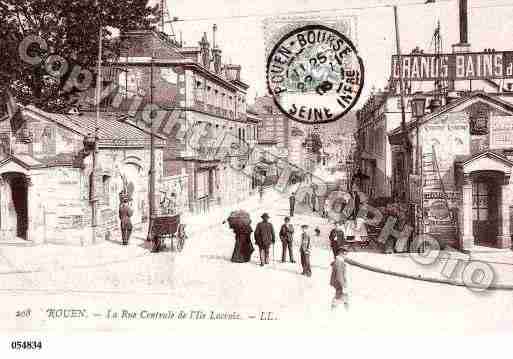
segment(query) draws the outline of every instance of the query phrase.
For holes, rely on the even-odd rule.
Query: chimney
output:
[[[225,66],[226,70],[228,79],[232,81],[235,80],[240,80],[240,75],[241,67],[240,65],[228,64],[226,65]]]
[[[458,44],[453,45],[453,53],[470,52],[469,33],[469,20],[471,5],[470,6],[471,0],[458,0],[459,25],[459,31],[460,39]]]
[[[209,49],[210,45],[207,39],[207,36],[205,32],[199,44],[201,51],[201,57],[202,63],[205,68],[210,69],[210,53]]]
[[[221,49],[217,46],[216,41],[216,36],[217,26],[215,23],[213,26],[213,39],[212,56],[214,63],[214,69],[215,73],[219,74],[220,73],[222,69],[221,62]]]

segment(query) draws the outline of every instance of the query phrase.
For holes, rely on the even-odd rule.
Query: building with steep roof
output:
[[[0,123],[0,242],[19,239],[35,242],[48,242],[84,245],[93,241],[108,238],[119,228],[118,210],[119,204],[119,194],[126,184],[130,193],[134,212],[132,222],[137,227],[148,220],[148,176],[150,131],[136,125],[126,117],[101,115],[98,122],[97,157],[97,168],[93,177],[92,172],[92,145],[94,141],[95,117],[85,114],[62,114],[48,113],[31,106],[18,107],[13,110],[11,105],[10,116]],[[155,138],[156,176],[159,189],[166,186],[162,160],[166,139],[158,134]],[[93,238],[91,230],[92,216],[92,200],[97,200],[97,212],[98,226],[94,232],[97,237]],[[91,181],[95,181],[95,193],[91,192]]]

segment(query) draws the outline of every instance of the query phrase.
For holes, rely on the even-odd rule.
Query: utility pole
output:
[[[90,192],[91,212],[92,242],[96,243],[97,219],[97,206],[98,202],[96,185],[97,167],[98,140],[100,109],[100,103],[102,79],[102,70],[101,66],[102,62],[102,33],[101,6],[97,0],[96,5],[99,9],[99,48],[97,64],[96,105],[95,127],[94,134],[94,147],[92,153],[92,167],[90,177]]]
[[[403,78],[402,63],[400,43],[399,26],[398,21],[397,6],[395,5],[393,6],[395,27],[396,45],[396,52],[398,57],[399,69],[400,96],[401,118],[401,125],[404,138],[404,144],[406,151],[405,150],[407,158],[404,161],[404,166],[406,174],[406,179],[405,183],[407,188],[406,189],[406,202],[409,202],[409,176],[410,172],[409,159],[409,150],[410,148],[409,143],[409,139],[407,131],[405,111],[404,100],[404,89]]]
[[[152,240],[152,228],[154,223],[155,207],[155,165],[154,142],[154,130],[153,117],[154,112],[153,99],[153,72],[154,66],[153,39],[152,41],[152,55],[150,61],[150,108],[151,108],[149,116],[150,116],[150,124],[151,128],[150,133],[150,158],[149,181],[149,220],[147,240],[148,241]]]

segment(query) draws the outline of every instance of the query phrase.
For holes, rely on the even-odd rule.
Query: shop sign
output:
[[[513,78],[513,51],[502,51],[500,52],[482,52],[450,54],[410,54],[401,56],[402,74],[403,80],[426,81],[431,81],[439,79],[446,80],[463,80],[503,78]],[[393,79],[400,80],[400,71],[399,56],[393,55],[391,63],[391,71]]]

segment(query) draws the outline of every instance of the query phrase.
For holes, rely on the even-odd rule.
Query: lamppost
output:
[[[419,122],[425,113],[426,97],[422,93],[418,92],[412,97],[411,103],[412,115],[415,119],[416,137],[416,148],[415,152],[416,156],[415,161],[415,174],[419,176],[420,149],[419,151]]]
[[[412,115],[415,119],[416,138],[415,159],[415,178],[418,185],[416,189],[418,201],[415,206],[415,214],[416,212],[415,225],[417,234],[421,233],[420,232],[420,224],[423,211],[423,199],[422,182],[420,176],[420,163],[421,157],[419,133],[419,123],[425,113],[426,97],[422,93],[418,92],[412,97],[411,103]]]

